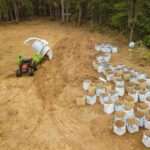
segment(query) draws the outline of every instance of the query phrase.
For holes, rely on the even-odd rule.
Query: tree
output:
[[[129,0],[125,1],[121,0],[0,0],[0,21],[14,21],[18,22],[25,19],[30,18],[33,16],[48,16],[53,19],[60,19],[64,23],[69,22],[74,22],[78,24],[90,22],[94,25],[95,24],[99,26],[102,25],[108,26],[126,34],[126,36],[128,32],[129,41],[138,40],[142,40],[149,45],[150,41],[150,4],[150,0]]]

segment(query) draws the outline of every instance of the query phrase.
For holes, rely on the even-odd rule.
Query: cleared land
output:
[[[93,80],[97,79],[98,75],[92,68],[92,62],[97,54],[94,49],[94,44],[97,42],[110,42],[118,45],[122,50],[114,56],[112,62],[117,64],[123,63],[127,65],[135,67],[143,71],[150,71],[146,68],[141,68],[137,65],[130,62],[128,53],[126,40],[120,35],[112,35],[93,33],[84,28],[77,28],[69,26],[64,26],[58,23],[41,20],[36,21],[26,22],[15,25],[6,24],[0,25],[0,106],[0,150],[136,150],[146,150],[141,142],[142,132],[132,135],[127,134],[121,138],[112,133],[112,117],[103,113],[102,107],[98,104],[93,107],[87,106],[81,108],[76,106],[75,101],[78,96],[82,95],[82,81],[88,78]],[[23,45],[23,41],[30,36],[38,36],[47,39],[52,45],[55,55],[54,59],[50,62],[46,62],[40,66],[40,68],[33,78],[25,77],[17,79],[15,76],[16,62],[16,58],[19,54],[23,54],[29,57],[32,53],[31,49]]]

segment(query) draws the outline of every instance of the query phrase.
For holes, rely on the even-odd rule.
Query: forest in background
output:
[[[52,20],[60,20],[64,23],[73,22],[79,25],[87,23],[90,23],[94,25],[103,26],[107,26],[111,28],[123,33],[128,37],[129,41],[143,41],[146,46],[150,48],[150,0],[125,0],[127,1],[121,0],[0,0],[0,21],[18,22],[24,20],[31,19],[35,16],[40,16],[38,17],[47,16]]]

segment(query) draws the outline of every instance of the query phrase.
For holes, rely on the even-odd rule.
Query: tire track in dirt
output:
[[[93,136],[90,131],[89,127],[79,121],[72,113],[78,111],[74,103],[75,97],[84,93],[80,93],[82,90],[79,88],[81,83],[81,79],[85,77],[89,76],[89,67],[85,67],[86,63],[78,61],[76,60],[80,57],[78,51],[75,49],[82,49],[80,44],[79,46],[77,42],[71,42],[75,39],[64,39],[59,41],[55,48],[57,50],[55,53],[55,58],[50,62],[43,64],[36,77],[34,81],[35,85],[36,85],[39,96],[43,99],[44,109],[45,107],[45,113],[48,113],[50,118],[55,126],[56,130],[58,131],[59,135],[62,139],[62,144],[67,144],[70,149],[78,149],[82,150],[87,149],[92,149],[90,148],[96,149],[95,144],[90,145],[88,142],[90,141],[99,145],[97,141]],[[71,89],[72,90],[77,90],[77,92],[72,93]],[[68,96],[67,93],[70,93],[71,96]],[[83,67],[82,71],[79,69]],[[68,48],[68,42],[70,46]],[[84,139],[81,141],[78,139]],[[74,112],[71,111],[73,108]],[[69,66],[74,65],[76,66]]]

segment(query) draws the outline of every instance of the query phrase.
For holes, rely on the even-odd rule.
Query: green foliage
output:
[[[123,1],[120,1],[118,2],[113,5],[114,11],[114,12],[111,19],[112,23],[113,26],[120,29],[124,28],[125,29],[124,27],[127,26],[128,16],[127,10],[128,6],[127,7],[127,2]]]
[[[116,14],[117,15],[112,16],[112,25],[115,27],[120,28],[124,26],[125,26],[126,18],[127,20],[127,15],[124,13],[120,12]]]
[[[22,9],[24,10],[24,14],[26,17],[34,15],[33,14],[33,5],[31,0],[24,0],[23,6]]]
[[[144,40],[144,44],[148,47],[150,48],[150,35],[146,36],[145,36]]]
[[[150,10],[149,12],[150,8],[150,2],[149,0],[145,0],[145,2],[144,0],[142,4],[141,2],[140,11],[140,13],[139,11],[136,27],[136,31],[137,39],[144,39],[144,42],[146,46],[150,47]]]
[[[134,34],[135,40],[143,40],[145,44],[149,47],[150,43],[149,37],[150,33],[150,0],[136,0],[135,13],[136,18],[129,14],[133,11],[133,7],[131,7],[132,2],[135,2],[134,0],[127,1],[121,0],[64,0],[65,12],[69,14],[69,19],[67,18],[69,21],[77,23],[86,23],[90,22],[92,26],[98,26],[99,29],[101,24],[101,26],[103,26],[112,27],[122,32],[127,33],[131,27],[133,22],[134,24]],[[50,18],[57,19],[61,19],[61,0],[0,0],[0,21],[16,21],[23,20],[29,17],[34,16],[49,16]]]

